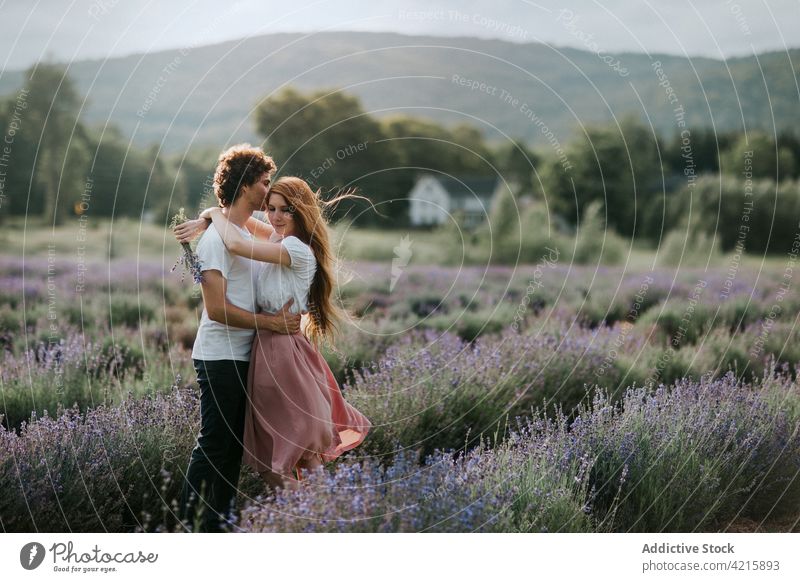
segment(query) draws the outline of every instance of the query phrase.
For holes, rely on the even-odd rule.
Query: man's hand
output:
[[[173,231],[178,242],[182,243],[191,241],[208,228],[209,222],[202,218],[191,220],[189,220],[176,226]]]
[[[292,313],[288,310],[295,301],[291,297],[282,308],[274,314],[263,314],[262,317],[265,318],[267,324],[266,328],[274,332],[288,335],[299,333],[300,329],[301,315]]]

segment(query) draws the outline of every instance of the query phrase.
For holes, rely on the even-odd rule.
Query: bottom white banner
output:
[[[630,580],[656,579],[719,580],[800,580],[800,537],[796,534],[764,534],[192,534],[4,534],[0,536],[0,568],[3,580],[102,579],[119,581],[171,576],[190,576],[200,580],[229,579],[233,576],[258,575],[263,580],[275,580],[277,575],[303,580],[313,576],[345,578],[419,576],[426,580],[438,575],[457,580],[488,580],[503,576],[521,575],[539,579],[549,576],[560,576],[570,580],[585,576]]]

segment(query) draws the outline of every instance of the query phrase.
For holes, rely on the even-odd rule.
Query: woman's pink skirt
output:
[[[256,332],[252,348],[248,382],[248,401],[245,418],[243,462],[259,472],[269,470],[289,476],[295,467],[303,467],[307,461],[319,455],[326,463],[361,444],[371,427],[371,421],[345,401],[338,385],[325,359],[303,334],[286,335],[265,330]]]

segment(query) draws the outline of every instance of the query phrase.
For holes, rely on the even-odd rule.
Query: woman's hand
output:
[[[202,218],[191,220],[189,220],[176,226],[173,231],[178,242],[183,243],[188,243],[208,228],[210,222]]]

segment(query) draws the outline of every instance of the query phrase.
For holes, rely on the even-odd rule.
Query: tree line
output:
[[[0,127],[5,137],[5,149],[0,148],[0,220],[7,215],[38,217],[44,224],[57,224],[88,211],[92,216],[145,218],[164,222],[181,205],[192,209],[213,201],[211,181],[219,149],[205,147],[178,155],[165,155],[156,144],[142,148],[111,124],[90,127],[82,118],[87,102],[62,66],[41,62],[25,72],[25,83],[16,94],[0,99]],[[419,170],[436,171],[456,175],[485,174],[513,148],[491,149],[477,130],[465,124],[452,128],[408,116],[381,122],[364,112],[358,98],[339,92],[304,95],[290,88],[261,104],[254,114],[257,131],[266,138],[265,149],[278,161],[280,175],[300,175],[329,194],[344,188],[358,188],[376,207],[339,207],[332,218],[349,215],[362,224],[374,224],[389,219],[393,225],[405,224],[407,212],[406,197]],[[515,171],[503,164],[503,171]]]
[[[462,177],[500,176],[512,185],[514,196],[533,195],[567,226],[576,227],[592,203],[601,206],[606,227],[623,236],[656,243],[669,231],[683,226],[690,208],[696,209],[692,227],[708,231],[728,228],[737,220],[718,220],[738,211],[746,182],[754,181],[760,206],[755,227],[763,232],[758,247],[775,251],[766,233],[792,232],[800,171],[800,138],[787,130],[775,136],[754,130],[743,133],[720,133],[707,128],[691,128],[671,136],[659,136],[635,116],[625,117],[617,124],[578,127],[558,156],[544,148],[534,150],[518,138],[494,145],[473,125],[446,126],[417,116],[399,114],[385,117],[366,111],[358,98],[335,88],[304,93],[289,86],[259,102],[252,117],[266,151],[275,158],[281,175],[300,175],[327,194],[354,187],[375,205],[351,201],[337,208],[332,218],[348,217],[361,225],[408,226],[408,195],[419,173],[429,172]],[[147,218],[165,222],[178,207],[198,208],[208,196],[217,153],[213,148],[198,149],[179,155],[165,155],[156,144],[143,149],[111,124],[90,127],[82,120],[86,102],[62,66],[41,62],[28,70],[19,92],[0,101],[0,125],[5,137],[0,154],[0,218],[4,215],[37,216],[51,225],[88,211],[94,216]],[[766,220],[788,222],[775,230]],[[732,245],[729,232],[722,237],[724,247]]]
[[[3,204],[0,215],[24,215],[31,218],[39,217],[45,224],[58,225],[68,219],[88,212],[95,216],[111,217],[152,215],[164,219],[171,207],[185,204],[190,190],[202,171],[191,160],[180,167],[160,153],[157,144],[147,148],[137,147],[113,125],[90,127],[81,119],[86,102],[62,66],[40,62],[26,71],[24,85],[17,94],[0,101],[0,128],[3,132],[7,165],[3,169]]]
[[[574,225],[579,224],[582,214],[592,202],[602,204],[607,227],[624,237],[658,245],[670,231],[691,229],[694,233],[717,234],[723,251],[734,249],[742,223],[749,232],[744,250],[755,252],[784,252],[788,240],[783,235],[797,231],[799,215],[793,210],[800,207],[800,141],[794,132],[783,132],[774,137],[761,131],[719,133],[707,128],[687,129],[667,138],[657,136],[637,118],[627,116],[617,125],[589,126],[567,146],[567,156],[572,166],[568,170],[553,156],[543,161],[537,169],[536,193],[552,201],[552,210]]]

